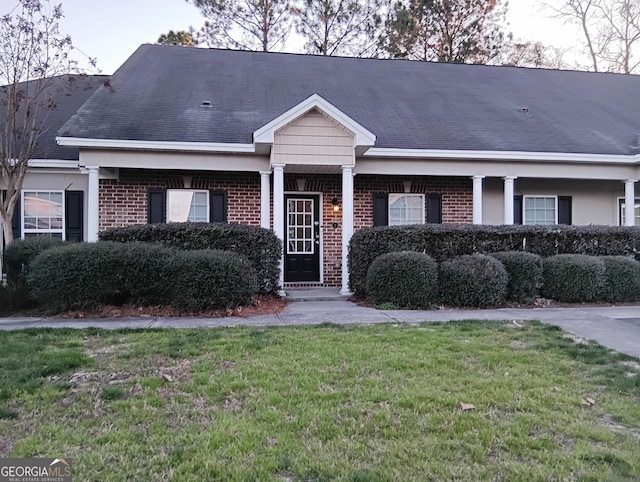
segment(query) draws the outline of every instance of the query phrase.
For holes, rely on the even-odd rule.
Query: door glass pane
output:
[[[310,254],[314,253],[313,235],[313,201],[305,199],[289,199],[287,203],[287,215],[288,227],[287,231],[288,237],[287,249],[289,254]]]

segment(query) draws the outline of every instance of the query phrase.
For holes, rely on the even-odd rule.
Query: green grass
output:
[[[76,478],[83,481],[208,480],[392,481],[399,480],[640,480],[640,369],[638,361],[591,343],[577,343],[557,329],[531,322],[520,328],[510,323],[461,322],[444,324],[249,328],[101,332],[97,330],[36,330],[0,333],[0,373],[3,411],[12,416],[0,417],[0,457],[61,456],[73,458]],[[460,402],[474,404],[475,410],[461,411]],[[581,402],[588,397],[597,401],[592,407]]]

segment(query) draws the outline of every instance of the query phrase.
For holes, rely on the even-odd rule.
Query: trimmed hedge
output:
[[[126,244],[99,242],[97,243],[77,243],[50,249],[42,253],[32,263],[27,279],[33,297],[47,310],[54,312],[92,307],[104,304],[112,304],[119,305],[127,303],[146,304],[162,304],[166,302],[170,287],[166,270],[166,260],[172,257],[172,251],[156,245],[138,243]]]
[[[209,250],[176,252],[163,246],[146,243],[123,243],[99,242],[95,243],[79,243],[50,249],[40,254],[32,263],[27,279],[33,296],[47,310],[53,312],[88,308],[106,304],[167,305],[191,311],[215,307],[224,308],[249,303],[256,290],[256,275],[252,264],[238,253]]]
[[[515,251],[493,253],[490,255],[502,262],[509,276],[509,281],[507,287],[507,299],[524,303],[531,303],[538,295],[540,290],[543,285],[543,272],[542,257],[531,253]]]
[[[389,302],[400,307],[409,308],[428,308],[437,302],[438,296],[438,265],[430,256],[420,253],[405,251],[384,254],[375,259],[368,270],[366,282],[366,293],[377,304]]]
[[[604,264],[606,276],[605,284],[602,296],[603,300],[611,302],[627,302],[640,301],[640,262],[627,257],[617,256],[606,256],[601,258]]]
[[[54,238],[42,236],[35,236],[24,239],[17,239],[12,242],[5,248],[4,255],[4,260],[7,277],[7,286],[9,297],[9,303],[12,308],[23,308],[31,306],[36,302],[29,295],[26,279],[31,262],[42,252],[48,249],[66,244],[64,241]]]
[[[544,284],[543,293],[544,297],[563,302],[586,302],[595,301],[601,298],[606,280],[606,273],[605,264],[601,258],[579,254],[562,254],[543,259],[544,275]]]
[[[366,274],[373,260],[382,254],[397,251],[410,251],[423,252],[440,261],[461,255],[479,253],[491,253],[505,251],[526,251],[545,257],[565,253],[575,253],[601,256],[608,255],[618,255],[631,256],[640,260],[640,227],[584,226],[562,226],[520,225],[504,226],[427,224],[408,226],[387,226],[362,229],[355,232],[350,242],[349,251],[350,288],[357,294],[365,294]]]
[[[509,276],[502,263],[493,257],[480,254],[457,256],[441,263],[439,273],[441,299],[444,304],[452,306],[460,306],[481,307],[497,305],[505,301]]]
[[[160,243],[165,246],[182,250],[192,250],[215,249],[235,252],[245,256],[253,265],[257,275],[259,293],[276,293],[279,289],[279,268],[282,246],[280,241],[272,231],[259,227],[236,224],[202,223],[190,223],[145,224],[112,229],[99,233],[100,240],[124,243],[135,242]]]
[[[257,278],[252,263],[244,257],[232,252],[216,250],[179,251],[170,262],[169,271],[172,281],[171,305],[177,308],[190,311],[197,311],[212,308],[231,308],[243,305],[249,304],[253,296],[257,291]]]

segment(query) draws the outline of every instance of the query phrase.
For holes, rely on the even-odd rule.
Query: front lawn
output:
[[[445,324],[196,329],[105,332],[98,330],[33,330],[0,333],[0,457],[72,457],[77,481],[205,480],[339,480],[356,481],[441,480],[640,480],[640,363],[592,343],[573,340],[556,328],[533,323],[457,322]],[[462,410],[460,403],[475,405],[475,409]]]

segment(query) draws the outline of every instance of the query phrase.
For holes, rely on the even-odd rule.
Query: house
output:
[[[87,179],[86,170],[79,165],[79,149],[74,147],[58,145],[55,139],[56,133],[82,105],[108,78],[106,75],[62,75],[48,79],[41,97],[43,103],[51,104],[51,108],[44,111],[36,125],[41,131],[34,156],[28,163],[29,170],[25,178],[22,192],[14,211],[12,226],[14,239],[37,235],[46,235],[74,241],[81,241],[87,238],[84,228],[85,196],[87,189]],[[4,179],[0,179],[0,189],[6,190]],[[0,97],[5,92],[0,86]]]
[[[271,228],[284,241],[283,285],[338,286],[347,294],[347,245],[354,231],[372,225],[420,223],[510,224],[514,223],[634,225],[640,217],[640,202],[635,195],[635,184],[640,175],[640,76],[391,60],[361,59],[144,45],[58,130],[58,146],[78,149],[83,181],[77,185],[86,193],[85,240],[96,241],[99,230],[131,224],[188,221],[244,223]],[[52,196],[65,190],[67,180],[47,183]]]

